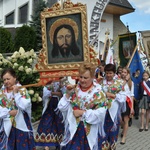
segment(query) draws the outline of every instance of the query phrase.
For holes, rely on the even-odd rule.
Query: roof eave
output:
[[[119,16],[123,15],[134,12],[136,10],[133,8],[131,8],[118,5],[111,4],[109,3],[106,8],[104,12],[107,13],[117,15],[121,15]]]

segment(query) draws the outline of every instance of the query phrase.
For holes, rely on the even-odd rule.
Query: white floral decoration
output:
[[[32,48],[31,50],[26,52],[23,47],[20,47],[19,51],[15,51],[12,55],[13,56],[6,57],[8,58],[4,57],[0,52],[0,73],[4,68],[8,68],[12,67],[16,72],[18,80],[22,85],[38,83],[40,80],[39,78],[40,76],[35,66],[38,59],[37,55]],[[32,106],[38,106],[35,104],[37,104],[42,101],[42,99],[40,95],[42,92],[42,87],[30,87],[27,89],[29,94],[31,98],[31,100],[33,104]],[[36,110],[38,111],[40,110],[36,109],[34,112],[37,117],[37,115]],[[36,90],[36,94],[35,92]]]
[[[31,96],[32,95],[34,94],[34,90],[28,90],[28,92]]]
[[[23,65],[22,67],[21,65],[18,69],[19,71],[23,71],[24,69]]]
[[[41,102],[42,100],[42,98],[40,97],[38,97],[38,102]]]
[[[23,47],[20,47],[19,52],[21,55],[24,55],[25,51]]]
[[[34,96],[32,99],[32,102],[36,102],[37,100]]]
[[[39,97],[39,93],[35,93],[34,97],[38,98]]]
[[[33,62],[32,58],[30,58],[27,62],[30,64],[34,63]]]
[[[28,74],[32,74],[32,69],[31,68],[27,68],[26,70],[25,68],[25,72]]]

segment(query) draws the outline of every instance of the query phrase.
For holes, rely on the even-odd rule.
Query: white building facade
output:
[[[5,28],[15,28],[20,27],[24,24],[28,24],[28,21],[31,20],[31,16],[33,12],[33,0],[0,0],[0,26],[1,26]]]
[[[125,25],[121,22],[120,17],[122,15],[130,13],[134,11],[134,9],[127,0],[125,0],[121,2],[117,0],[72,0],[72,2],[76,4],[78,2],[82,3],[87,5],[87,15],[89,39],[89,41],[91,40],[90,36],[99,32],[99,43],[104,43],[105,39],[105,33],[108,29],[110,33],[109,38],[115,40],[118,35],[120,34],[124,34],[127,30]],[[9,29],[21,27],[24,24],[28,25],[32,18],[30,17],[33,15],[34,11],[35,4],[36,4],[38,0],[0,0],[0,26]],[[95,18],[94,14],[101,9],[101,6],[103,10],[103,14],[99,17],[98,23],[99,21],[99,26],[91,32],[91,30],[92,14]],[[58,1],[56,0],[47,0],[45,1],[52,5],[54,3]],[[103,3],[106,3],[107,1],[109,2],[105,9],[103,6]],[[101,48],[100,45],[98,49],[97,48],[98,54]],[[66,0],[59,0],[59,2],[63,2]],[[95,7],[97,10],[94,11]],[[117,50],[117,45],[116,48]]]

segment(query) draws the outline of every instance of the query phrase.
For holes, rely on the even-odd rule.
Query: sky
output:
[[[130,33],[131,32],[136,32],[141,31],[150,30],[150,0],[128,0],[132,6],[135,10],[134,12],[121,16],[121,19],[124,24],[129,26]]]

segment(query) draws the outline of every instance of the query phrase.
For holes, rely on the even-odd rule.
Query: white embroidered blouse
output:
[[[126,110],[126,97],[128,93],[127,93],[125,89],[124,91],[124,83],[123,85],[124,81],[122,79],[114,78],[113,81],[113,83],[109,83],[105,78],[102,83],[102,88],[104,92],[108,92],[112,93],[116,95],[116,98],[114,99],[112,99],[111,106],[109,109],[109,112],[112,120],[114,123],[117,113],[118,115],[118,110],[119,111],[125,112]],[[119,112],[119,114],[120,113],[122,112]]]
[[[105,94],[102,91],[102,89],[100,85],[94,80],[93,83],[93,87],[87,91],[85,92],[80,89],[80,85],[78,82],[77,88],[76,86],[75,92],[68,100],[65,95],[64,93],[63,97],[60,100],[58,104],[58,108],[62,113],[64,118],[65,126],[65,131],[64,139],[61,144],[63,146],[67,144],[73,137],[78,127],[79,122],[82,121],[84,122],[84,126],[87,132],[87,137],[89,145],[91,150],[96,150],[95,147],[97,144],[98,132],[102,134],[102,130],[104,122],[104,120],[107,108],[107,103]],[[73,110],[74,110],[77,109],[86,110],[84,114],[79,118],[77,119],[73,114]]]
[[[3,85],[1,89],[0,90],[0,121],[2,125],[0,128],[0,131],[4,130],[8,138],[12,125],[18,129],[27,132],[29,132],[29,130],[26,125],[23,114],[23,112],[26,112],[31,120],[31,100],[29,95],[26,89],[22,88],[23,89],[20,89],[18,93],[14,94],[12,92],[8,93],[7,90],[4,85]],[[16,109],[18,111],[16,116],[14,117],[9,115],[9,111],[14,110],[12,109]],[[20,86],[19,84],[18,86]]]

